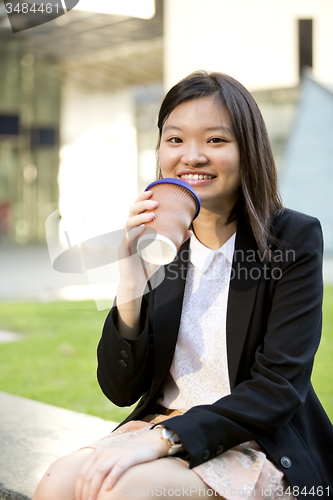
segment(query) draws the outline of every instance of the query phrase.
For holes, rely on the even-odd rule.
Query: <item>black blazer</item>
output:
[[[177,433],[188,453],[190,469],[243,442],[253,439],[257,441],[272,462],[283,471],[290,484],[300,488],[298,498],[309,498],[309,490],[314,486],[315,497],[323,489],[322,499],[333,494],[333,427],[316,396],[310,381],[314,357],[320,341],[322,321],[322,232],[318,219],[286,209],[273,220],[272,231],[277,241],[271,245],[272,255],[267,261],[261,259],[253,234],[245,217],[238,220],[227,312],[227,349],[231,394],[212,404],[193,407],[183,415],[169,419],[165,425]],[[172,362],[180,321],[186,274],[189,241],[181,248],[175,261],[165,268],[166,275],[162,283],[143,298],[141,317],[141,333],[135,341],[124,340],[117,331],[116,312],[115,305],[107,317],[98,349],[98,380],[105,395],[118,406],[129,406],[141,398],[136,408],[123,423],[154,413],[154,405]]]

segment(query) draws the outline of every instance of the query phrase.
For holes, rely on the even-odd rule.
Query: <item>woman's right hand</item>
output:
[[[144,266],[136,250],[137,240],[145,230],[144,224],[151,222],[156,215],[151,211],[157,208],[158,202],[150,199],[152,195],[152,191],[146,191],[141,193],[130,208],[129,215],[125,227],[125,235],[118,250],[120,275],[120,282],[118,290],[118,299],[119,297],[119,290],[121,290],[121,295],[128,295],[128,300],[135,299],[143,294],[147,281],[151,276],[160,266],[150,264],[145,261]]]
[[[150,278],[161,266],[149,263],[142,260],[136,250],[138,238],[142,235],[145,230],[145,224],[153,221],[155,215],[153,211],[158,207],[158,202],[150,199],[152,195],[152,191],[146,191],[141,193],[130,208],[129,217],[126,222],[125,230],[125,234],[118,251],[119,257],[120,281],[117,296],[117,304],[128,302],[143,296],[147,282]],[[194,233],[190,230],[188,230],[183,243]]]
[[[139,335],[140,327],[141,301],[146,289],[147,282],[151,277],[161,266],[148,263],[142,259],[140,257],[136,250],[138,239],[145,230],[145,224],[152,221],[156,215],[151,211],[158,207],[158,202],[150,199],[152,195],[152,191],[146,191],[140,194],[131,207],[129,213],[129,217],[126,222],[124,237],[118,249],[119,261],[120,280],[117,292],[118,329],[121,336],[128,339],[135,339]],[[161,276],[155,275],[154,286],[157,286],[164,278],[164,269],[161,269]],[[188,230],[184,242],[192,235],[192,231]]]

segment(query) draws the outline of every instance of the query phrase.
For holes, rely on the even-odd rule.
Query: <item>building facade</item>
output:
[[[297,177],[286,174],[299,160],[289,155],[301,97],[301,75],[305,67],[311,67],[313,78],[323,85],[333,83],[332,44],[333,3],[329,0],[239,0],[232,2],[224,0],[155,0],[155,15],[145,19],[128,12],[108,14],[80,11],[75,8],[64,16],[38,27],[18,33],[12,33],[3,7],[0,3],[0,238],[23,243],[45,240],[44,222],[49,213],[59,208],[64,231],[70,229],[73,242],[123,225],[130,203],[154,179],[157,112],[164,92],[179,79],[198,69],[228,73],[239,80],[253,93],[265,118],[279,172],[285,179],[283,187],[289,207],[296,208],[301,205],[292,195]],[[332,169],[325,166],[325,175],[331,176]]]

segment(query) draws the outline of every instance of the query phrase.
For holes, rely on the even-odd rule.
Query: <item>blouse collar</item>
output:
[[[235,245],[236,231],[219,249],[215,250],[209,248],[204,245],[198,240],[194,234],[190,237],[190,259],[191,263],[201,271],[201,273],[205,273],[210,266],[215,256],[221,253],[231,265],[232,263]]]

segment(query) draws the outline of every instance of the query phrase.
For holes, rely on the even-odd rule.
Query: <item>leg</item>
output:
[[[174,458],[162,458],[151,462],[144,463],[130,468],[122,475],[118,482],[112,490],[106,491],[103,485],[98,495],[97,500],[123,500],[127,497],[132,498],[135,496],[152,499],[169,498],[175,497],[182,498],[191,498],[191,500],[201,500],[206,497],[223,498],[217,494],[213,493],[211,489],[205,484],[197,474],[188,468],[187,464]]]
[[[84,448],[62,458],[53,463],[46,472],[34,493],[33,500],[74,500],[74,489],[76,477],[80,469],[91,453],[95,450],[91,448]]]

